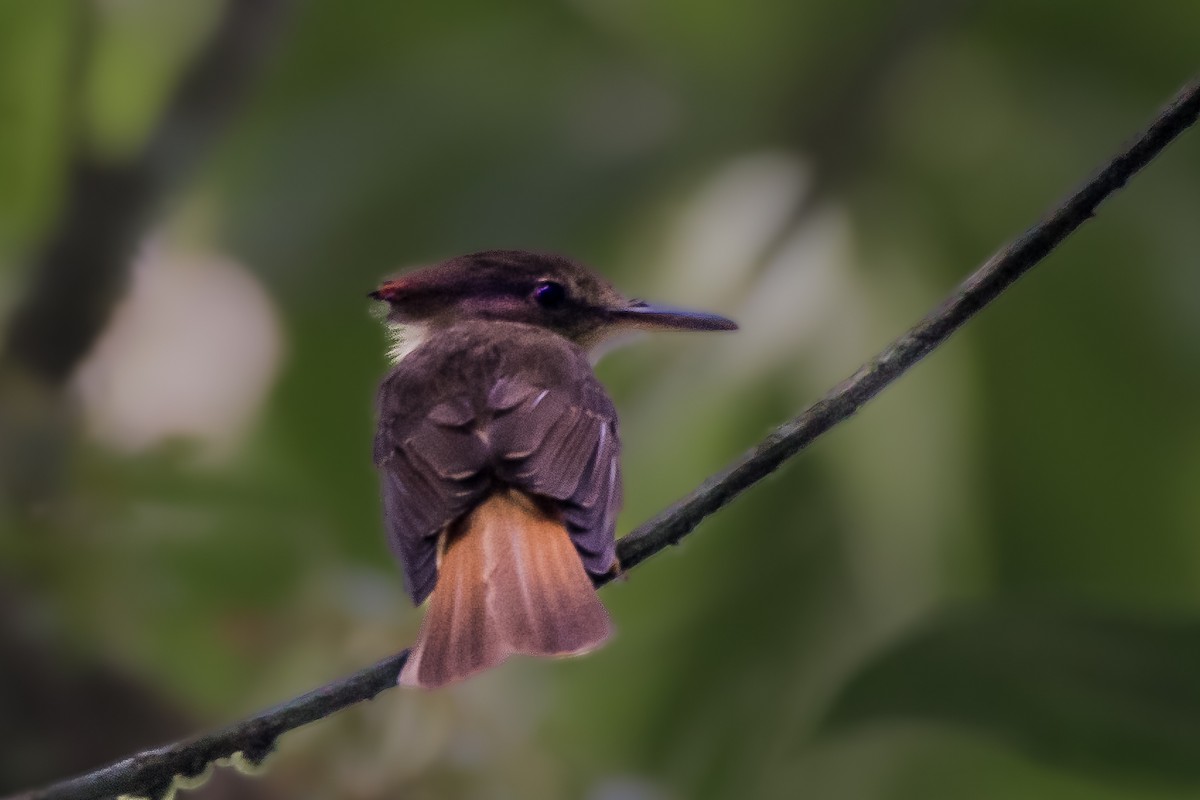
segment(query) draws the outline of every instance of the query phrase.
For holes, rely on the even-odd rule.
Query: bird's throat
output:
[[[389,361],[394,365],[399,363],[428,339],[429,333],[429,325],[421,323],[406,323],[388,322],[388,329],[390,342],[387,354]]]
[[[389,340],[387,356],[392,365],[396,365],[430,339],[433,334],[444,327],[424,321],[420,322],[397,322],[388,320],[387,325]],[[640,338],[643,332],[629,329],[612,329],[597,332],[578,343],[588,353],[590,361],[594,366],[603,356]]]

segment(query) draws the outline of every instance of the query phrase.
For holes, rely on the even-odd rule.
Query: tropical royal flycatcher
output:
[[[430,599],[418,638],[399,677],[399,683],[434,689],[497,665],[510,655],[562,656],[582,653],[601,645],[611,635],[612,623],[594,588],[593,580],[618,570],[614,528],[622,497],[617,418],[612,402],[591,369],[595,357],[619,335],[638,330],[733,330],[737,325],[718,315],[665,308],[626,298],[589,270],[563,257],[519,251],[490,251],[461,256],[385,283],[370,295],[388,304],[388,321],[395,333],[394,366],[380,385],[374,459],[380,472],[387,532],[415,604]]]

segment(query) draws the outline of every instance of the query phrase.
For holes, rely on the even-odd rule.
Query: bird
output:
[[[502,663],[511,655],[564,656],[583,654],[603,644],[614,632],[610,616],[596,593],[595,582],[620,573],[614,533],[622,496],[618,423],[615,406],[593,371],[594,360],[628,335],[651,330],[726,331],[738,328],[733,321],[715,314],[677,309],[626,298],[588,267],[557,254],[514,250],[491,250],[459,256],[384,282],[368,296],[380,302],[393,335],[392,366],[377,391],[374,460],[380,479],[385,530],[414,605],[427,604],[418,636],[397,679],[401,685],[433,689],[459,682]]]

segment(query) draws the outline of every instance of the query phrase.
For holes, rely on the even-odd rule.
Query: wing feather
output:
[[[539,331],[535,337],[518,330],[510,336],[489,336],[487,348],[457,343],[451,333],[430,341],[400,362],[381,388],[375,462],[381,471],[385,517],[391,547],[403,565],[408,589],[415,603],[423,602],[437,581],[438,535],[503,484],[554,501],[586,570],[595,577],[610,571],[615,562],[615,522],[622,499],[616,412],[582,350],[564,339]]]

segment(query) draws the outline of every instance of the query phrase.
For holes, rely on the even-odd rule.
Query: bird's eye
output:
[[[534,300],[542,307],[546,309],[556,309],[562,307],[566,300],[567,295],[566,290],[562,284],[551,281],[543,281],[536,286],[533,293]]]

